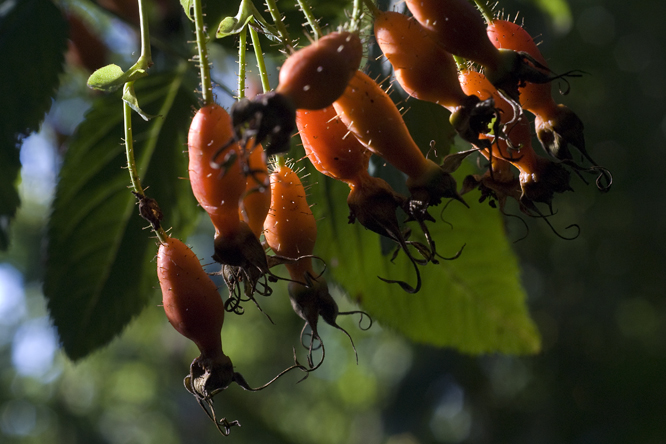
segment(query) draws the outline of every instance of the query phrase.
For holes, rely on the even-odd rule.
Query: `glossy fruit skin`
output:
[[[385,91],[374,81],[361,71],[357,71],[344,93],[333,105],[340,119],[366,148],[390,163],[408,176],[406,184],[410,191],[412,201],[416,202],[422,217],[428,206],[440,204],[442,197],[458,198],[455,181],[451,175],[444,171],[435,163],[425,157],[411,136],[399,110]]]
[[[263,224],[270,208],[271,195],[270,190],[269,175],[266,160],[266,155],[261,146],[253,147],[247,160],[249,173],[246,179],[246,186],[240,207],[240,213],[242,220],[246,222],[257,238],[259,238],[263,230]]]
[[[553,98],[551,82],[545,83],[533,83],[527,82],[519,89],[521,107],[535,115],[535,126],[537,137],[546,151],[554,157],[560,160],[572,160],[573,156],[568,148],[568,144],[575,146],[593,165],[597,165],[590,157],[585,148],[584,125],[580,118],[570,109],[565,105],[557,104]],[[534,40],[522,26],[506,20],[496,20],[487,27],[487,33],[494,46],[519,51],[524,51],[545,67],[549,66]]]
[[[188,135],[189,177],[194,196],[210,217],[216,229],[217,233],[223,236],[230,236],[238,232],[239,222],[239,202],[245,190],[246,184],[246,179],[241,167],[240,156],[240,150],[237,144],[233,143],[214,160],[221,163],[226,156],[235,160],[221,168],[217,168],[212,165],[213,157],[221,147],[228,143],[232,137],[231,119],[226,110],[217,104],[213,104],[201,108],[195,115],[191,123]]]
[[[451,112],[450,122],[462,139],[476,145],[481,145],[479,136],[495,117],[496,112],[492,100],[482,102],[477,96],[465,94],[459,83],[457,66],[452,55],[434,41],[431,32],[426,29],[415,19],[396,12],[389,11],[380,13],[375,16],[374,30],[377,41],[385,56],[393,66],[395,78],[404,90],[412,97],[442,105]]]
[[[469,0],[406,0],[407,5],[414,16],[423,26],[432,32],[438,44],[452,54],[483,65],[485,74],[490,82],[506,97],[510,99],[515,109],[519,111],[519,86],[526,81],[537,83],[549,83],[552,79],[549,72],[543,70],[525,53],[509,49],[498,49],[491,42],[486,32],[485,21]]]
[[[486,35],[486,26],[478,10],[467,0],[406,0],[406,4],[417,21],[436,36],[437,41],[444,49],[450,53],[481,64],[492,70],[498,69],[501,62],[498,51],[491,43]]]
[[[353,134],[349,134],[347,128],[338,117],[333,106],[322,110],[312,111],[300,110],[297,114],[297,123],[306,154],[317,170],[328,177],[347,183],[350,189],[347,201],[350,210],[349,223],[357,220],[365,227],[379,234],[398,241],[402,240],[399,224],[396,215],[396,210],[405,204],[406,199],[395,192],[385,180],[370,175],[368,169],[371,153]]]
[[[224,304],[216,286],[202,267],[198,258],[183,242],[175,238],[168,238],[164,243],[160,244],[157,257],[157,271],[163,298],[163,306],[169,321],[178,332],[195,343],[204,357],[212,358],[222,353],[221,332],[225,314]]]
[[[470,69],[466,69],[459,72],[459,80],[461,87],[465,93],[478,95],[482,100],[489,98],[497,98],[495,105],[499,111],[500,119],[502,124],[512,121],[515,117],[513,108],[504,98],[500,97],[496,89],[485,76],[485,75],[477,71]]]
[[[357,33],[342,31],[328,34],[312,44],[295,52],[288,57],[280,70],[278,87],[273,91],[258,96],[251,100],[244,98],[233,104],[231,111],[235,136],[244,146],[252,137],[256,143],[264,143],[264,147],[268,155],[284,153],[289,151],[292,133],[296,129],[295,114],[297,109],[308,109],[313,110],[325,108],[344,92],[348,82],[358,68],[363,55],[363,46]]]
[[[356,181],[359,176],[367,173],[371,152],[359,142],[353,134],[349,134],[347,128],[337,115],[333,105],[320,110],[298,110],[296,116],[296,122],[306,155],[318,171],[327,176],[348,183]]]
[[[292,169],[285,165],[278,165],[270,175],[271,189],[271,208],[264,224],[264,234],[267,243],[276,255],[290,259],[296,259],[313,253],[317,235],[317,228],[314,216],[307,202],[305,190],[298,176]],[[305,258],[287,266],[292,278],[302,282],[306,272],[314,276],[310,258]]]
[[[344,92],[348,82],[359,67],[363,54],[363,46],[357,33],[343,31],[327,34],[310,45],[299,50],[290,55],[281,68],[279,74],[279,84],[275,91],[289,98],[296,109],[308,109],[313,110],[327,107]]]
[[[268,270],[265,253],[257,237],[250,226],[240,216],[240,203],[247,185],[246,177],[241,164],[242,152],[235,142],[218,154],[219,149],[229,143],[232,136],[231,120],[228,113],[219,105],[213,104],[201,108],[193,118],[188,135],[189,169],[190,182],[195,196],[200,204],[207,212],[215,228],[214,249],[213,259],[222,264],[240,268],[243,272],[252,269],[253,280],[260,278],[261,274]],[[221,164],[219,168],[211,164],[214,159],[216,163]],[[217,159],[212,158],[218,153]]]
[[[316,221],[307,202],[304,188],[297,174],[287,165],[278,165],[271,175],[271,209],[264,225],[264,233],[267,243],[278,257],[289,259],[285,264],[292,281],[287,285],[291,304],[296,314],[310,326],[311,330],[308,360],[311,369],[317,368],[323,362],[324,356],[316,366],[312,359],[313,345],[316,338],[323,346],[317,327],[320,316],[328,324],[350,335],[336,323],[336,319],[340,313],[337,304],[330,294],[326,280],[314,273],[311,257],[305,257],[313,254],[317,233]]]
[[[271,175],[271,209],[264,225],[264,233],[267,243],[276,255],[290,260],[285,263],[291,279],[288,286],[292,309],[312,327],[313,337],[318,337],[317,326],[320,310],[320,301],[332,301],[337,316],[337,306],[330,296],[326,282],[323,278],[317,280],[312,265],[312,257],[305,257],[313,254],[317,233],[316,221],[307,202],[304,188],[297,174],[287,165],[278,165]],[[307,358],[312,367],[311,351]]]
[[[394,11],[385,11],[375,17],[374,28],[375,37],[382,51],[393,67],[395,76],[403,89],[411,96],[418,99],[440,104],[451,111],[464,103],[467,97],[459,86],[456,65],[451,54],[433,41],[429,31],[424,28],[416,19]]]
[[[527,31],[521,26],[515,23],[509,21],[496,19],[487,26],[487,34],[492,44],[499,49],[507,49],[526,52],[546,68],[548,65],[533,39]],[[523,86],[519,88],[521,105],[524,109],[537,114],[544,108],[551,108],[556,106],[551,94],[551,82],[537,84],[528,82]]]
[[[486,32],[492,45],[499,49],[507,49],[526,52],[533,57],[536,61],[545,66],[549,65],[541,53],[536,43],[533,38],[526,29],[516,23],[506,20],[496,19],[487,25]]]
[[[419,177],[427,173],[432,167],[412,138],[409,132],[400,112],[387,93],[372,79],[361,71],[357,71],[355,75],[350,82],[345,92],[333,105],[339,117],[348,129],[352,133],[371,151],[399,169],[410,177]]]

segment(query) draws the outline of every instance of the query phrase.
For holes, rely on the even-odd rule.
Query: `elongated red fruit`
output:
[[[482,17],[476,7],[467,0],[406,0],[406,4],[413,15],[423,26],[434,33],[438,43],[444,47],[449,53],[480,63],[490,69],[497,69],[501,63],[498,51],[490,42],[486,36],[486,27]]]
[[[507,49],[526,52],[528,54],[545,67],[547,67],[548,63],[541,53],[533,39],[523,27],[515,23],[505,20],[496,19],[487,25],[486,32],[492,44],[499,49]],[[537,84],[528,82],[519,88],[520,94],[520,102],[523,108],[530,111],[537,110],[542,106],[547,105],[544,101],[552,101],[552,97],[550,93],[552,87],[551,82]]]
[[[358,141],[353,135],[349,134],[347,128],[337,115],[333,107],[329,106],[321,110],[297,110],[296,124],[307,156],[318,171],[332,178],[349,183],[354,181],[361,175],[367,172],[371,152]]]
[[[289,56],[281,68],[279,74],[279,84],[275,91],[289,98],[296,109],[320,109],[328,106],[343,93],[348,83],[360,65],[363,53],[363,46],[357,33],[342,31],[328,34],[309,45],[295,52]]]
[[[317,326],[320,315],[329,325],[341,330],[351,339],[348,333],[338,325],[336,319],[340,313],[337,304],[329,292],[326,280],[321,276],[317,276],[313,270],[311,257],[305,257],[313,254],[317,233],[316,221],[307,202],[304,188],[297,174],[287,165],[278,165],[271,175],[271,209],[264,225],[264,233],[267,243],[278,256],[288,259],[285,263],[292,280],[288,286],[290,301],[294,310],[310,327],[312,331],[309,348],[308,359],[311,368],[319,367],[324,358],[315,366],[312,359],[313,343],[315,339],[321,341]]]
[[[466,100],[467,96],[460,87],[457,74],[457,68],[452,55],[434,42],[429,32],[415,19],[394,11],[387,11],[375,16],[374,31],[377,42],[386,57],[394,68],[395,77],[403,88],[410,96],[442,105],[452,111]]]
[[[365,227],[381,235],[386,236],[404,246],[404,241],[395,212],[406,203],[406,199],[395,192],[385,180],[370,175],[368,171],[369,160],[371,153],[353,134],[349,134],[347,129],[337,115],[333,106],[322,110],[312,111],[300,110],[297,114],[297,124],[306,154],[317,170],[330,177],[347,183],[350,188],[350,193],[347,200],[350,211],[350,223],[357,220]]]
[[[584,134],[584,124],[577,114],[565,105],[556,103],[552,95],[552,83],[533,83],[527,82],[520,89],[520,102],[523,108],[535,115],[535,127],[537,136],[541,144],[550,155],[560,160],[573,162],[573,157],[569,149],[569,144],[577,148],[586,159],[594,166],[598,166],[586,150]],[[496,47],[511,49],[527,53],[544,66],[548,64],[533,39],[523,27],[515,23],[504,20],[495,20],[487,27],[487,33],[491,41]],[[602,186],[598,179],[597,183],[603,191],[607,191],[610,187],[612,180],[610,172],[600,167],[601,175],[606,180],[606,184]]]
[[[408,176],[407,185],[412,195],[412,199],[416,198],[422,207],[439,204],[442,198],[450,197],[460,199],[457,193],[455,180],[449,173],[442,170],[440,166],[425,157],[412,138],[400,112],[386,92],[373,80],[361,71],[357,71],[344,93],[333,105],[338,115],[350,131],[373,153],[383,158]]]
[[[215,228],[213,259],[223,265],[223,275],[232,277],[226,279],[230,284],[230,292],[235,294],[236,282],[244,280],[247,296],[251,299],[256,283],[268,270],[267,258],[258,237],[247,223],[241,219],[240,201],[246,189],[246,178],[241,166],[242,160],[241,150],[236,142],[231,143],[233,134],[230,116],[222,107],[213,104],[204,107],[197,112],[192,121],[188,135],[189,167],[190,182],[195,196],[200,204],[208,213]]]
[[[307,155],[317,170],[330,177],[347,183],[350,189],[347,201],[350,211],[349,222],[353,223],[357,220],[365,227],[396,242],[414,265],[417,277],[417,285],[413,287],[404,282],[397,282],[408,292],[414,293],[420,290],[420,275],[416,261],[409,250],[407,241],[398,221],[396,213],[399,207],[409,211],[406,198],[396,192],[385,180],[370,175],[368,171],[370,152],[353,134],[349,134],[346,127],[337,116],[334,108],[330,107],[322,110],[312,111],[299,110],[297,114],[297,125]],[[426,238],[431,239],[426,226],[421,224]],[[433,243],[431,257],[435,256]],[[420,251],[424,252],[428,248],[424,246]],[[395,282],[388,280],[381,278],[386,282]]]
[[[300,110],[297,114],[297,124],[306,154],[317,170],[330,177],[347,183],[350,188],[350,193],[347,200],[350,211],[350,223],[357,219],[365,227],[377,233],[395,240],[403,246],[404,242],[396,216],[396,210],[405,204],[406,199],[395,192],[385,180],[370,175],[368,171],[369,160],[371,153],[353,134],[349,134],[347,129],[337,115],[333,106],[322,110],[310,111]]]
[[[237,138],[245,144],[253,137],[258,144],[268,140],[264,147],[268,155],[288,152],[291,135],[295,129],[295,109],[321,109],[328,106],[343,93],[349,80],[359,66],[363,53],[363,46],[357,33],[342,31],[329,34],[290,55],[282,66],[279,76],[279,84],[276,90],[259,96],[252,100],[244,99],[237,102],[232,108],[234,130]]]
[[[264,224],[264,235],[268,244],[276,255],[295,260],[303,256],[312,255],[317,237],[317,228],[314,216],[307,202],[305,190],[298,176],[292,169],[285,165],[278,165],[270,175],[271,191],[271,207]],[[305,273],[309,273],[314,276],[310,258],[305,258],[287,266],[292,279],[303,282]]]
[[[245,177],[239,162],[240,155],[238,145],[234,142],[223,152],[218,155],[218,159],[213,159],[221,148],[230,141],[233,135],[230,116],[224,108],[216,104],[212,104],[201,108],[195,115],[191,123],[188,135],[189,171],[190,182],[194,195],[199,203],[209,215],[218,233],[224,236],[232,235],[238,232],[240,220],[238,216],[239,201],[245,189]],[[214,165],[214,161],[223,163],[223,169]],[[225,164],[223,160],[225,156],[229,160]]]
[[[234,370],[232,360],[222,351],[221,332],[225,316],[225,307],[216,286],[202,267],[198,258],[183,242],[175,238],[169,238],[160,244],[157,257],[157,272],[163,297],[163,306],[168,320],[178,332],[195,343],[200,351],[200,355],[192,361],[189,372],[184,381],[186,389],[195,396],[201,405],[208,404],[210,410],[206,413],[213,419],[220,432],[227,435],[231,426],[240,425],[237,421],[227,421],[226,418],[216,419],[211,397],[235,382],[245,389],[250,389],[244,378]]]
[[[479,133],[483,132],[496,115],[492,100],[482,102],[476,95],[466,95],[459,85],[457,66],[452,55],[432,39],[431,32],[426,29],[415,19],[393,11],[380,12],[375,16],[374,31],[378,44],[394,69],[395,78],[404,90],[412,97],[442,105],[451,112],[450,121],[459,135],[465,140],[475,144],[480,144]]]
[[[246,179],[246,188],[241,202],[240,211],[241,217],[248,225],[258,239],[263,231],[263,224],[270,208],[270,185],[265,153],[260,145],[253,148],[248,158],[248,175]]]
[[[178,332],[195,343],[204,357],[214,358],[222,354],[221,333],[225,313],[224,304],[215,284],[202,267],[199,260],[192,250],[181,241],[175,238],[169,238],[160,245],[157,258],[157,271],[163,298],[163,306],[169,321]]]
[[[486,25],[481,15],[473,5],[467,0],[406,0],[407,6],[417,20],[426,28],[432,32],[437,43],[450,53],[478,63],[484,66],[486,76],[495,87],[517,103],[519,96],[518,85],[525,81],[538,82],[542,83],[551,81],[549,73],[538,67],[522,53],[512,50],[496,48],[491,42],[486,33]]]

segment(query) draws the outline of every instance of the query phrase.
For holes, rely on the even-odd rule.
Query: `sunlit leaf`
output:
[[[181,5],[187,17],[192,21],[194,21],[193,6],[193,0],[180,0]]]
[[[96,71],[91,74],[87,82],[89,87],[95,89],[107,92],[111,92],[118,89],[128,82],[137,80],[147,75],[146,70],[135,65],[126,72],[125,72],[117,65],[111,64],[96,70]]]
[[[501,215],[487,205],[471,203],[471,210],[456,202],[430,210],[438,222],[427,224],[437,244],[438,254],[449,257],[465,246],[461,256],[457,259],[420,267],[423,283],[421,291],[415,294],[407,294],[398,285],[382,282],[378,277],[404,281],[414,286],[416,280],[414,268],[401,252],[393,264],[388,256],[382,256],[379,237],[358,224],[350,225],[347,220],[348,212],[345,199],[347,187],[314,172],[317,184],[310,188],[312,202],[317,202],[313,209],[319,221],[319,231],[316,254],[323,257],[333,278],[382,325],[400,332],[413,341],[441,347],[451,347],[465,353],[475,354],[497,352],[519,354],[536,353],[540,347],[540,337],[528,313],[516,258],[507,241]],[[459,171],[456,175],[461,183],[464,171]]]
[[[122,100],[119,93],[105,96],[96,102],[77,132],[64,159],[49,227],[48,261],[44,288],[50,313],[65,351],[70,358],[79,359],[107,343],[155,296],[156,275],[154,259],[157,249],[156,242],[145,221],[139,217],[135,198],[128,188],[129,183],[124,146],[121,139],[123,135]],[[196,216],[196,206],[188,181],[178,179],[187,176],[186,137],[193,107],[196,103],[192,85],[183,85],[183,74],[164,74],[149,77],[136,84],[136,92],[147,111],[162,116],[147,122],[134,118],[135,155],[143,185],[148,188],[147,193],[159,203],[164,214],[163,225],[173,227],[173,236],[186,236]],[[156,306],[160,299],[152,299]]]
[[[240,33],[252,20],[255,26],[260,26],[267,37],[269,37],[277,35],[277,31],[265,21],[260,13],[253,4],[251,0],[243,0],[240,5],[238,12],[235,17],[225,17],[220,23],[217,29],[216,38],[223,38]]]
[[[228,17],[223,20],[220,24],[217,31],[216,36],[218,38],[223,38],[241,32],[242,30],[252,18],[251,16],[247,16],[243,21],[239,21],[236,17]]]
[[[63,69],[64,53],[67,47],[67,23],[60,11],[50,0],[25,0],[21,1],[7,1],[2,4],[0,15],[0,54],[2,54],[2,67],[0,71],[0,96],[2,100],[2,119],[0,119],[0,251],[8,247],[8,227],[20,202],[16,186],[20,168],[20,164],[17,145],[23,137],[38,129],[51,105],[54,94],[59,82],[59,76]]]

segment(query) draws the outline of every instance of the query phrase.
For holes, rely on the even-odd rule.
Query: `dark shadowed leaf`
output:
[[[427,157],[433,157],[436,150],[437,156],[443,156],[449,153],[453,144],[455,135],[455,131],[449,122],[450,113],[442,106],[432,103],[411,98],[398,105],[405,108],[403,117],[412,137]],[[392,97],[396,99],[397,95]]]
[[[20,168],[19,151],[10,140],[0,141],[0,244],[0,251],[6,250],[9,245],[9,234],[8,230],[11,218],[13,218],[20,203],[20,199],[16,187],[16,182]]]
[[[3,1],[0,16],[0,54],[2,54],[2,67],[0,71],[0,96],[2,100],[2,119],[0,119],[0,251],[8,247],[8,226],[15,213],[20,201],[16,187],[20,166],[17,146],[22,138],[37,130],[50,106],[64,62],[64,53],[67,47],[67,23],[58,8],[50,0]]]
[[[121,94],[107,95],[96,102],[77,132],[67,152],[61,172],[49,228],[48,260],[44,289],[48,302],[48,307],[66,353],[72,359],[78,359],[106,344],[148,303],[160,304],[155,295],[156,275],[154,257],[157,250],[156,240],[147,228],[147,222],[139,217],[135,197],[130,193],[124,146],[122,142],[123,127]],[[159,116],[146,123],[135,114],[133,119],[136,158],[142,182],[149,196],[157,200],[164,214],[163,226],[173,228],[172,235],[181,237],[187,235],[198,213],[188,180],[178,180],[187,176],[187,132],[193,108],[196,104],[191,85],[183,85],[183,73],[154,75],[136,83],[136,93],[146,111]]]

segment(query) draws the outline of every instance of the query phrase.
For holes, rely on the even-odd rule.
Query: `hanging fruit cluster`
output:
[[[349,335],[337,322],[338,315],[364,312],[340,312],[323,275],[313,263],[318,227],[294,163],[283,158],[290,150],[294,133],[298,133],[307,157],[318,172],[348,185],[349,223],[357,223],[395,243],[395,254],[405,254],[416,272],[415,284],[381,277],[387,285],[397,285],[410,294],[421,290],[420,268],[445,258],[439,255],[427,225],[436,221],[428,211],[449,198],[467,206],[462,196],[478,188],[482,197],[504,211],[508,197],[515,200],[524,214],[545,219],[553,215],[552,204],[556,194],[572,190],[571,171],[584,180],[585,174],[594,174],[599,190],[608,191],[612,181],[609,171],[595,163],[586,151],[582,122],[568,107],[558,104],[551,95],[552,84],[580,74],[574,71],[559,76],[551,71],[530,35],[518,24],[494,17],[483,3],[475,6],[467,0],[406,0],[410,15],[380,10],[369,0],[356,2],[347,28],[323,35],[307,6],[301,4],[315,37],[314,41],[296,51],[279,18],[270,26],[246,0],[242,1],[240,27],[229,30],[224,21],[218,35],[239,34],[243,46],[248,28],[258,49],[256,27],[281,42],[288,55],[280,70],[278,87],[271,91],[264,80],[264,94],[251,98],[240,97],[229,112],[206,97],[211,85],[203,66],[208,64],[199,42],[204,103],[192,120],[188,137],[189,177],[193,193],[215,227],[214,256],[229,291],[225,302],[192,251],[175,237],[161,240],[157,264],[166,315],[176,330],[194,342],[202,353],[192,363],[185,385],[225,435],[236,422],[216,418],[211,398],[234,382],[247,390],[261,390],[286,372],[297,368],[307,374],[322,366],[325,354],[318,328],[319,319]],[[255,295],[271,295],[271,283],[286,279],[293,311],[305,322],[300,339],[307,349],[307,364],[300,364],[294,351],[294,363],[266,385],[252,389],[222,351],[220,333],[226,312],[242,314],[247,301],[261,309]],[[450,111],[450,123],[462,140],[470,144],[470,149],[446,156],[441,164],[426,157],[411,136],[402,115],[384,88],[363,71],[362,16],[372,16],[374,38],[393,69],[395,81],[414,99],[436,103]],[[402,172],[408,196],[395,191],[385,180],[369,173],[369,161],[374,154]],[[466,158],[477,152],[486,171],[466,177],[460,187],[452,175]],[[531,142],[534,131],[545,152],[537,154]],[[273,271],[276,265],[285,265],[289,278]],[[578,161],[571,148],[578,149],[584,160]],[[271,0],[269,10],[275,15],[278,7]],[[418,240],[413,240],[411,224],[415,224]],[[312,354],[318,348],[322,351],[318,361]],[[241,83],[246,68],[241,60]]]

